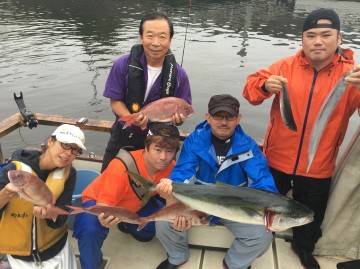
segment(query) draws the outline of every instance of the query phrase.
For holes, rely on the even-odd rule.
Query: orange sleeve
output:
[[[252,105],[257,105],[261,104],[264,100],[272,96],[272,93],[264,92],[261,88],[266,81],[270,76],[271,75],[267,70],[263,69],[253,74],[250,74],[247,78],[247,80],[242,93],[243,97],[249,101],[249,103],[254,104]]]

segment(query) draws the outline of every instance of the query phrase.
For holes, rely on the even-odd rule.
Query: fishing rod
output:
[[[189,4],[188,15],[187,21],[185,34],[183,48],[181,63],[181,67],[183,65],[183,61],[185,49],[186,43],[187,34],[188,26],[190,18],[190,14],[192,2],[192,0],[189,0]]]

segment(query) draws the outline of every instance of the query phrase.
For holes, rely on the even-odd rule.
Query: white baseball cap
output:
[[[52,136],[55,136],[58,141],[65,143],[72,144],[72,143],[77,145],[82,149],[86,150],[86,148],[84,145],[85,141],[85,137],[84,134],[79,127],[75,126],[76,125],[62,124],[64,125],[60,125],[53,133]]]

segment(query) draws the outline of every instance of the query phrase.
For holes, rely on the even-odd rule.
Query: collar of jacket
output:
[[[353,58],[354,52],[350,49],[344,49],[340,47],[338,47],[337,51],[334,55],[332,61],[333,62],[323,69],[333,68],[331,67],[335,66],[338,62],[347,62],[351,64],[354,64],[354,56]],[[296,53],[296,56],[299,60],[301,65],[305,67],[305,68],[312,67],[305,57],[304,51],[305,50],[301,49]]]

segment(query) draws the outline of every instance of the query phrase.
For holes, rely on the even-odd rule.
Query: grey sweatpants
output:
[[[265,226],[261,225],[253,225],[224,220],[220,221],[234,234],[235,239],[225,255],[225,261],[229,268],[230,269],[245,269],[249,267],[253,261],[267,251],[272,241],[272,232],[266,232]],[[169,222],[158,221],[156,224],[156,236],[162,244],[167,252],[169,262],[175,265],[178,265],[183,263],[189,259],[188,241],[187,236],[188,232],[186,231],[181,232],[174,230]]]

